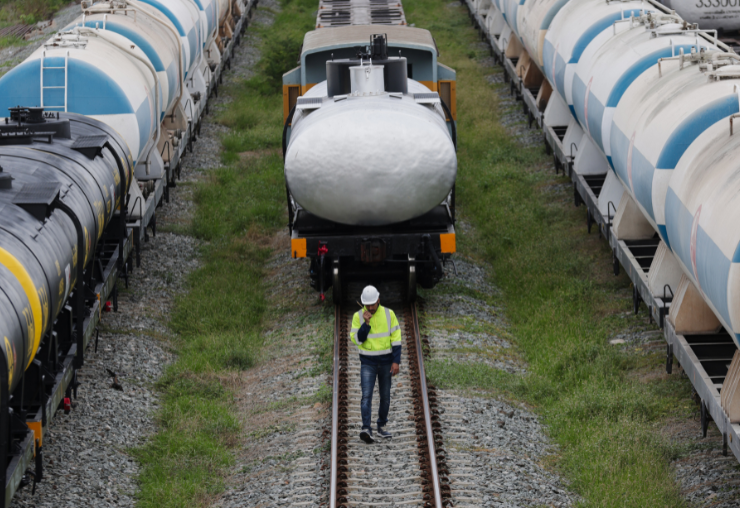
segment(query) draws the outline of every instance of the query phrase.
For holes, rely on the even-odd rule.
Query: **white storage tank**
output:
[[[665,210],[668,236],[671,248],[676,255],[684,272],[701,292],[721,322],[740,345],[740,318],[740,230],[737,226],[740,222],[740,167],[737,162],[740,157],[740,134],[735,130],[730,136],[730,122],[725,118],[715,123],[698,137],[686,151],[674,170],[667,193]]]
[[[131,11],[111,13],[103,12],[97,13],[89,8],[87,16],[78,19],[63,31],[68,31],[77,26],[83,26],[100,31],[108,31],[119,34],[129,40],[131,45],[137,46],[143,51],[157,72],[160,88],[162,109],[160,121],[164,118],[165,112],[170,110],[180,96],[182,73],[180,58],[182,53],[181,42],[177,34],[175,26],[165,17],[160,13],[145,5],[143,9],[138,5],[136,12]]]
[[[203,24],[201,20],[200,11],[196,4],[191,0],[138,0],[142,3],[150,5],[164,14],[175,26],[182,40],[185,52],[185,56],[186,67],[185,78],[189,78],[199,63],[203,44]]]
[[[637,1],[627,2],[605,2],[601,0],[572,0],[562,8],[554,18],[546,35],[543,48],[544,71],[553,88],[563,97],[575,118],[572,94],[573,79],[576,67],[583,53],[590,44],[600,45],[607,38],[613,36],[614,24],[632,16],[638,16],[648,8],[649,4]]]
[[[163,110],[156,95],[155,78],[148,66],[120,50],[119,46],[130,46],[129,40],[119,34],[109,31],[99,37],[94,34],[82,35],[74,32],[59,34],[0,79],[0,112],[18,105],[43,107],[50,111],[65,111],[79,113],[99,120],[113,127],[127,142],[136,162],[155,141],[160,118]],[[135,47],[131,52],[144,61],[149,61],[142,48]]]
[[[576,66],[571,89],[572,108],[578,120],[611,162],[610,135],[613,115],[622,97],[634,81],[645,75],[658,87],[667,80],[659,78],[658,63],[660,59],[676,57],[683,53],[688,54],[712,47],[705,39],[700,41],[695,30],[688,30],[668,18],[651,28],[636,22],[632,28],[628,22],[618,26],[616,35],[610,30],[587,47]],[[655,98],[645,102],[628,116],[633,117],[655,104]],[[643,94],[653,96],[650,88],[642,88]],[[677,64],[666,64],[669,68],[676,68]]]
[[[427,104],[418,103],[412,94],[431,91],[419,83],[409,80],[409,94],[389,94],[375,88],[369,79],[368,86],[344,98],[327,98],[326,81],[314,87],[304,97],[321,101],[321,106],[315,109],[297,109],[285,158],[285,176],[291,194],[298,204],[310,213],[331,221],[351,225],[375,226],[397,223],[423,215],[447,198],[455,182],[457,166],[455,149],[438,99]],[[360,73],[362,78],[370,67],[366,66]]]
[[[729,123],[728,116],[738,112],[738,97],[734,90],[740,80],[732,79],[714,80],[696,64],[686,63],[682,70],[678,61],[662,62],[663,77],[658,76],[657,69],[653,69],[639,78],[627,92],[618,107],[613,121],[610,144],[613,154],[612,160],[617,173],[627,189],[633,196],[648,220],[660,234],[662,239],[671,247],[666,231],[668,219],[664,212],[667,189],[677,163],[689,146],[707,129],[717,122],[722,121]],[[718,71],[726,74],[732,68],[725,68]]]
[[[530,56],[542,70],[543,68],[543,48],[546,34],[554,18],[563,6],[567,4],[568,0],[544,0],[540,1],[529,1],[520,6],[517,12],[517,22],[519,34],[522,41]]]
[[[740,5],[736,2],[725,0],[718,4],[714,1],[710,0],[658,0],[667,7],[674,10],[684,19],[692,23],[698,23],[701,28],[706,29],[715,29],[733,32],[740,30]]]

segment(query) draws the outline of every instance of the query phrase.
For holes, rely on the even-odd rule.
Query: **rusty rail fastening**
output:
[[[449,472],[446,464],[436,399],[436,387],[427,385],[423,360],[424,350],[422,343],[428,347],[428,341],[420,335],[416,304],[404,304],[404,330],[409,361],[408,366],[414,398],[414,415],[425,508],[445,508],[451,506],[451,491],[447,476]],[[335,309],[332,426],[330,496],[330,508],[342,508],[347,506],[347,487],[348,471],[347,467],[348,413],[348,318],[343,305],[337,305]]]

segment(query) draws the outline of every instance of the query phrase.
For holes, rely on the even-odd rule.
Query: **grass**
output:
[[[457,188],[460,216],[474,227],[471,233],[458,235],[460,251],[491,264],[493,281],[501,290],[511,333],[528,364],[528,375],[520,378],[483,365],[463,365],[448,361],[432,362],[427,371],[437,386],[483,391],[525,401],[544,415],[551,436],[561,446],[560,468],[582,499],[582,506],[614,507],[683,506],[683,501],[673,479],[670,461],[678,451],[661,436],[657,428],[670,417],[688,414],[689,384],[675,376],[641,376],[659,369],[664,356],[616,348],[608,344],[608,338],[628,325],[636,326],[636,319],[628,315],[631,302],[627,277],[609,277],[610,254],[605,243],[586,232],[583,210],[573,208],[571,195],[552,193],[551,186],[568,182],[555,176],[543,149],[523,149],[501,123],[503,110],[486,76],[499,71],[482,64],[489,55],[471,25],[464,5],[436,0],[404,0],[407,21],[432,31],[441,52],[440,60],[457,70],[459,165]]]
[[[69,0],[0,0],[0,28],[20,24],[31,25],[43,20],[50,19],[55,12],[69,4]],[[29,44],[25,39],[13,36],[0,37],[0,49],[23,46]]]
[[[63,7],[70,4],[70,0],[0,0],[0,25],[4,26],[18,24],[33,24],[43,20],[49,19],[54,13]]]
[[[205,242],[202,253],[202,266],[188,278],[189,291],[177,301],[171,324],[178,336],[174,344],[178,360],[167,369],[159,384],[162,395],[162,408],[157,418],[159,430],[146,446],[133,451],[141,463],[139,506],[152,508],[206,506],[224,487],[224,480],[234,462],[234,452],[242,438],[242,427],[235,411],[235,398],[227,381],[233,373],[253,367],[263,346],[261,330],[269,312],[264,289],[265,263],[273,251],[266,246],[271,235],[286,224],[282,158],[279,152],[282,132],[282,92],[275,62],[296,61],[303,33],[313,22],[314,1],[286,0],[272,27],[260,30],[262,60],[254,77],[222,91],[234,99],[217,119],[232,130],[223,140],[222,158],[227,165],[210,173],[208,179],[194,189],[196,212],[188,232]],[[321,403],[327,401],[326,389],[322,389],[314,398]]]

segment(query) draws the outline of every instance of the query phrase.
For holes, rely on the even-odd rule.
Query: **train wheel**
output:
[[[416,299],[417,293],[416,295],[417,279],[416,272],[415,257],[409,256],[409,262],[407,266],[406,296],[407,302],[414,302]]]
[[[343,297],[342,292],[342,283],[340,273],[339,264],[339,260],[335,259],[333,262],[332,271],[332,296],[334,304],[337,304],[341,302]]]

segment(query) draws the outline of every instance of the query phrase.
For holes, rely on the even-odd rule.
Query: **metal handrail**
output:
[[[665,300],[667,299],[667,295],[666,290],[670,292],[671,299],[675,298],[672,290],[669,284],[665,284],[663,290],[663,299]]]
[[[612,224],[612,218],[615,217],[610,214],[610,208],[614,209],[615,216],[616,214],[617,208],[612,201],[608,201],[607,206],[607,215],[608,227],[611,228]]]
[[[167,148],[168,156],[168,161],[171,160],[171,153],[170,140],[167,140],[163,146],[163,147],[160,153],[160,156],[163,157],[163,155],[165,148]]]

